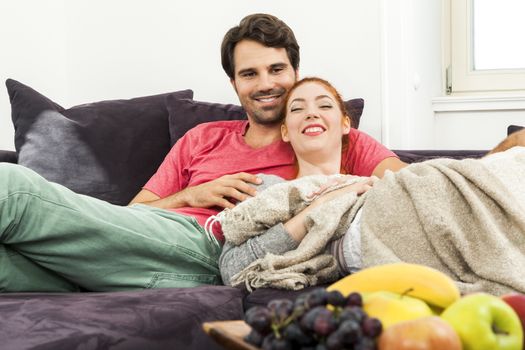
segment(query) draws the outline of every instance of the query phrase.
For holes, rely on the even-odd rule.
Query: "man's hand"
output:
[[[382,178],[387,170],[390,170],[394,172],[398,171],[403,168],[407,166],[408,164],[403,162],[399,159],[396,157],[388,157],[383,160],[377,165],[372,174],[374,176],[379,177],[377,178]]]
[[[261,180],[256,176],[252,174],[242,172],[237,174],[225,175],[212,181],[195,186],[187,188],[177,194],[186,204],[185,206],[205,208],[210,207],[217,206],[225,208],[232,208],[236,205],[231,202],[243,201],[250,197],[255,196],[257,191],[251,184],[260,184]]]
[[[523,129],[513,133],[506,138],[497,146],[489,152],[488,151],[487,155],[499,152],[502,152],[507,150],[515,146],[525,146],[525,129]]]
[[[130,204],[139,203],[165,209],[172,209],[184,207],[205,208],[216,206],[227,208],[232,208],[236,205],[229,201],[228,198],[235,202],[242,201],[256,194],[256,190],[251,184],[259,184],[263,181],[256,176],[245,172],[235,174],[225,175],[212,181],[195,186],[186,188],[183,190],[162,199],[153,193],[144,189],[137,194]]]

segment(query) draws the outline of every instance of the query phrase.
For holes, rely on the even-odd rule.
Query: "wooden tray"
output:
[[[258,348],[244,341],[243,337],[247,335],[250,331],[250,327],[242,320],[236,320],[232,321],[223,321],[207,322],[203,323],[203,328],[206,333],[226,349],[235,350],[258,350]]]

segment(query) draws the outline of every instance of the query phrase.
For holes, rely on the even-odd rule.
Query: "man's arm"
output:
[[[489,152],[488,151],[487,155],[499,152],[502,152],[507,150],[515,146],[525,146],[525,129],[521,130],[513,133],[506,138],[499,144],[493,149]]]
[[[386,170],[390,170],[394,172],[395,172],[407,166],[408,164],[403,162],[396,157],[388,157],[381,161],[375,168],[372,174],[373,175],[378,177],[381,178],[383,177]]]
[[[143,189],[134,197],[130,204],[139,203],[165,209],[171,209],[183,207],[206,208],[216,206],[227,208],[233,208],[234,204],[229,199],[236,201],[242,201],[256,194],[256,189],[251,184],[260,184],[261,180],[255,175],[243,172],[235,174],[225,175],[215,180],[195,186],[186,188],[165,198],[161,198],[149,190]]]

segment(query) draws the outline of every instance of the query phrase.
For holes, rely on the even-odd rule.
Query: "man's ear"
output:
[[[351,119],[347,116],[346,115],[343,119],[342,123],[343,129],[343,134],[349,134],[351,126]]]
[[[284,142],[288,142],[290,141],[288,137],[288,132],[287,128],[285,124],[281,124],[281,135],[282,139]]]

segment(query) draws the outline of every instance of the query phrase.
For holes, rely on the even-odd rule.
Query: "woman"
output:
[[[350,119],[346,114],[344,104],[340,95],[330,83],[318,78],[305,78],[294,85],[289,94],[285,103],[286,117],[282,127],[282,136],[284,141],[290,142],[296,155],[297,164],[297,178],[315,175],[332,175],[346,172],[342,159],[342,154],[346,154],[350,129]],[[255,260],[263,257],[268,253],[279,255],[297,248],[307,232],[305,218],[314,210],[336,196],[341,195],[341,191],[363,194],[371,187],[373,180],[368,178],[335,192],[328,193],[317,198],[295,216],[285,222],[280,222],[272,227],[267,232],[258,235],[237,246],[227,241],[223,248],[219,264],[224,283],[231,284],[230,278],[239,272]],[[275,176],[261,175],[264,181],[260,187],[259,192],[274,184],[285,180]],[[343,246],[339,244],[332,244],[331,249],[341,255]],[[222,220],[223,228],[227,230],[228,220]],[[341,264],[340,270],[349,272],[345,264]],[[322,176],[320,181],[327,182]]]
[[[298,82],[289,92],[286,103],[286,116],[282,129],[283,140],[291,143],[297,158],[297,180],[286,183],[276,177],[264,177],[265,190],[259,189],[259,195],[221,214],[219,218],[227,241],[223,249],[219,263],[224,284],[246,284],[248,289],[266,286],[297,289],[313,284],[330,281],[364,267],[391,262],[404,261],[429,265],[446,273],[457,281],[462,291],[483,290],[497,294],[515,290],[525,292],[525,276],[519,266],[525,266],[525,187],[517,174],[525,174],[525,151],[520,147],[479,160],[458,160],[442,159],[412,165],[397,173],[388,172],[383,180],[336,175],[341,172],[341,154],[346,146],[345,137],[349,132],[350,124],[339,94],[328,82],[317,78],[307,78]]]

